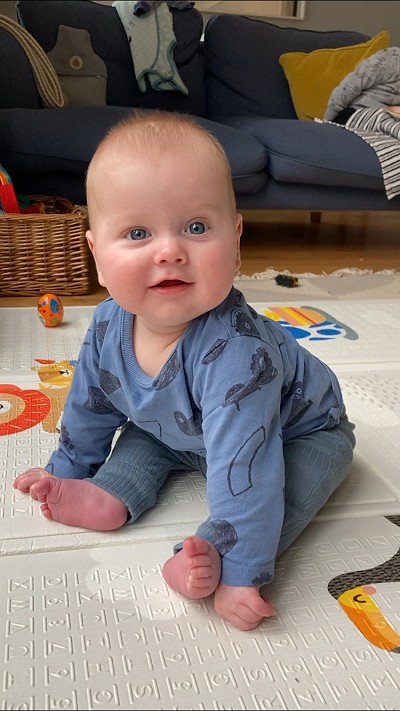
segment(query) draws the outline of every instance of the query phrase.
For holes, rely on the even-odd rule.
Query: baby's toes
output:
[[[196,567],[190,571],[190,576],[192,581],[199,585],[204,584],[208,584],[212,576],[212,572],[209,566],[204,567]]]
[[[44,477],[52,476],[42,468],[36,467],[38,468],[32,468],[19,475],[15,480],[13,484],[14,488],[15,488],[24,493],[29,492],[33,484],[39,481]]]
[[[211,561],[209,556],[207,555],[197,555],[190,558],[190,566],[192,570],[202,569],[206,568],[210,569],[211,565]]]
[[[31,496],[40,502],[46,502],[48,494],[49,494],[53,487],[55,482],[49,478],[43,478],[33,484],[30,489]]]
[[[29,485],[28,485],[26,476],[23,474],[17,477],[13,483],[13,488],[14,488],[26,494],[29,490]]]
[[[13,484],[14,488],[18,489],[20,491],[25,493],[29,491],[31,484],[37,481],[37,477],[28,472],[27,472],[18,476],[15,480]]]
[[[41,510],[44,517],[51,520],[53,519],[53,516],[51,510],[48,505],[47,503],[42,503],[40,507]]]

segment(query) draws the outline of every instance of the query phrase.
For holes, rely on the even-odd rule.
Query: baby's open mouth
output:
[[[157,287],[171,287],[185,284],[187,283],[181,280],[164,280],[155,285]]]
[[[151,287],[154,292],[165,293],[177,294],[185,291],[190,286],[191,282],[187,282],[179,279],[164,279],[159,282]]]
[[[151,287],[151,291],[155,294],[162,295],[166,295],[177,296],[185,294],[189,288],[192,282],[188,282],[178,279],[164,279],[159,282]]]

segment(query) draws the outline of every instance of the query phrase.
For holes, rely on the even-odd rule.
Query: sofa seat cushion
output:
[[[204,48],[206,67],[207,101],[207,117],[216,121],[216,117],[225,113],[228,106],[231,115],[256,115],[274,118],[297,118],[291,97],[288,83],[283,70],[279,63],[280,54],[290,52],[309,52],[321,48],[346,46],[363,42],[369,38],[365,35],[350,31],[317,31],[287,27],[279,27],[270,23],[241,16],[227,15],[216,15],[209,20],[205,29]]]
[[[363,188],[335,188],[319,185],[308,186],[297,183],[284,183],[276,181],[271,176],[263,189],[256,194],[241,194],[237,195],[238,210],[251,210],[255,209],[317,211],[348,210],[369,211],[373,210],[386,211],[400,210],[400,195],[388,201],[383,186],[378,190],[367,190]],[[313,238],[319,233],[311,230]]]
[[[196,121],[215,136],[220,142],[224,149],[230,163],[235,192],[256,193],[267,183],[267,174],[268,152],[263,142],[248,132],[243,132],[238,128],[203,118],[196,117]]]
[[[132,113],[132,107],[72,107],[49,109],[5,109],[0,112],[0,154],[4,165],[17,185],[27,174],[44,175],[72,174],[81,175],[83,180],[86,169],[99,142],[113,125],[123,118]],[[218,124],[203,118],[195,118],[198,122],[213,134],[221,143],[226,153],[231,166],[235,190],[242,192],[256,192],[262,188],[267,179],[266,167],[267,159],[267,149],[257,138],[248,133],[242,133],[233,127]]]
[[[298,184],[350,188],[360,188],[381,190],[383,186],[381,167],[375,151],[358,136],[341,127],[330,124],[314,122],[306,122],[295,119],[265,119],[261,117],[220,117],[226,123],[255,137],[268,148],[268,171],[275,181]]]
[[[204,61],[200,42],[203,30],[203,22],[201,14],[194,8],[181,10],[171,9],[173,20],[173,28],[177,42],[174,52],[174,58],[180,77],[189,90],[189,96],[185,96],[178,91],[156,91],[150,88],[144,94],[140,91],[135,76],[130,47],[125,30],[116,9],[110,5],[101,4],[90,0],[34,0],[19,0],[16,5],[19,22],[30,32],[47,54],[55,49],[60,26],[86,31],[94,55],[104,62],[107,74],[106,103],[112,106],[141,106],[145,108],[156,108],[193,113],[199,115],[205,115]],[[76,53],[71,48],[72,60],[80,55],[80,34],[76,33]]]

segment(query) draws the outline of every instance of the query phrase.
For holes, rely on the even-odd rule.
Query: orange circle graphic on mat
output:
[[[0,436],[5,436],[23,431],[33,427],[43,420],[49,412],[51,407],[51,403],[48,397],[38,390],[24,390],[12,384],[0,384]]]

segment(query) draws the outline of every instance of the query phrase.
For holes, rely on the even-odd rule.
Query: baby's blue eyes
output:
[[[200,221],[195,221],[191,223],[190,223],[186,229],[185,231],[186,231],[193,235],[201,235],[208,231],[208,227],[204,222]]]
[[[128,234],[128,238],[135,241],[146,239],[149,235],[149,233],[143,228],[135,228],[131,230],[130,230]]]
[[[205,234],[209,228],[204,222],[200,221],[194,221],[185,228],[185,232],[191,234],[189,235],[197,236]],[[135,241],[139,241],[144,240],[150,236],[150,233],[144,228],[134,228],[128,232],[127,236],[129,240]]]

